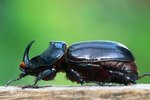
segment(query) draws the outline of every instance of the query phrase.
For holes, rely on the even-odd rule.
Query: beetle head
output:
[[[33,68],[37,67],[36,66],[36,62],[29,59],[29,56],[28,56],[30,48],[35,41],[31,41],[26,48],[24,53],[23,60],[20,65],[20,67],[19,67],[22,72],[19,76],[19,77],[9,81],[6,83],[6,86],[13,82],[17,81],[28,75],[34,74],[33,73]]]
[[[20,65],[20,70],[24,72],[28,73],[31,69],[32,68],[34,67],[34,63],[30,60],[28,55],[29,53],[30,48],[35,41],[31,41],[26,48],[24,53],[23,60]]]

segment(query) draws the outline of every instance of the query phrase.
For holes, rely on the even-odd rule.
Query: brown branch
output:
[[[139,85],[125,86],[62,86],[42,87],[42,86],[38,88],[30,88],[22,89],[21,87],[17,87],[11,86],[7,87],[1,86],[0,89],[0,100],[39,100],[78,100],[99,100],[101,99],[106,100],[104,99],[111,100],[117,100],[115,99],[122,100],[134,100],[132,99],[140,100],[144,99],[145,100],[150,100],[150,84],[137,84]]]

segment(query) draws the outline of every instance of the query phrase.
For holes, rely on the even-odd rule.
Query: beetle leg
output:
[[[104,86],[106,84],[103,82],[98,82],[95,84],[101,85],[99,86]]]
[[[150,73],[144,73],[144,74],[138,77],[138,79],[140,79],[146,76],[150,76]]]
[[[53,67],[52,69],[49,69],[44,71],[37,76],[37,80],[42,80],[40,79],[47,80],[51,80],[55,77],[56,73],[56,71]]]
[[[42,79],[45,80],[51,80],[55,77],[56,73],[56,71],[53,67],[52,69],[48,69],[40,73],[35,80],[35,84],[34,82],[33,86],[37,84],[38,81]]]
[[[82,86],[84,83],[84,82],[81,76],[78,72],[73,69],[69,69],[67,72],[68,75],[70,75],[75,78],[75,80],[81,84]]]
[[[39,81],[43,79],[44,80],[51,80],[55,77],[56,73],[56,71],[53,67],[52,69],[49,69],[42,72],[37,76],[35,80],[33,85],[28,85],[23,87],[23,89],[26,88],[31,88],[35,86],[38,82]]]
[[[18,78],[11,80],[10,80],[6,83],[6,87],[7,86],[11,83],[19,80],[28,75],[26,74],[28,73],[21,73]]]
[[[128,85],[132,83],[132,84],[136,84],[136,82],[131,78],[129,77],[131,76],[129,76],[124,73],[119,71],[115,71],[109,70],[109,71],[112,75],[112,77],[116,78],[116,76],[120,79],[126,82],[123,82],[123,84]]]

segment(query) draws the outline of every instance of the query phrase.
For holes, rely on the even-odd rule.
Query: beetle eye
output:
[[[20,67],[20,68],[25,69],[26,67],[25,63],[23,62],[21,62]]]

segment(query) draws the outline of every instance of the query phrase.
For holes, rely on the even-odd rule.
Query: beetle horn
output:
[[[26,65],[28,68],[28,66],[31,62],[28,55],[29,53],[30,48],[35,41],[31,41],[26,48],[24,53],[23,60],[23,61]]]

